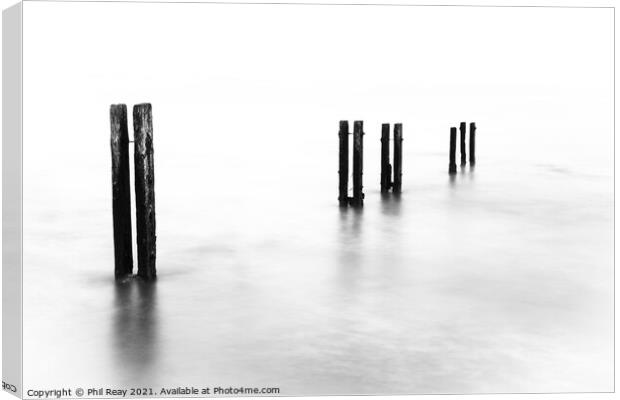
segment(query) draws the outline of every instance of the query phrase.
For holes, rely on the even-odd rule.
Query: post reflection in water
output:
[[[340,228],[341,238],[344,242],[349,243],[354,240],[358,240],[362,233],[363,212],[363,208],[340,208]]]
[[[449,183],[451,187],[455,187],[454,186],[456,179],[456,174],[449,174]]]
[[[338,257],[340,269],[341,284],[344,288],[351,289],[355,288],[360,278],[360,272],[363,262],[363,258],[361,253],[363,246],[363,234],[362,230],[363,220],[363,208],[340,208],[340,212],[339,237],[338,236],[339,248]]]
[[[384,193],[381,197],[381,213],[386,216],[390,216],[397,217],[401,214],[401,193]]]
[[[136,277],[132,277],[123,281],[116,282],[114,288],[114,302],[112,339],[111,341],[114,345],[115,358],[119,368],[127,371],[127,378],[136,374],[147,374],[156,361],[158,356],[159,321],[157,309],[156,281],[148,282]]]

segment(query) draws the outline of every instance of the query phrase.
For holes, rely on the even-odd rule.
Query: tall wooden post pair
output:
[[[381,143],[381,193],[388,193],[391,187],[394,193],[401,193],[402,185],[402,124],[397,122],[394,126],[393,138],[394,144],[393,148],[394,168],[390,163],[389,138],[390,128],[390,124],[382,124]],[[393,182],[392,179],[392,168],[394,173]]]
[[[156,246],[153,139],[152,108],[150,104],[137,104],[133,109],[135,182],[138,270],[138,276],[147,279],[154,279],[156,275]],[[112,169],[113,223],[115,258],[115,277],[118,279],[133,273],[132,235],[131,217],[129,143],[127,116],[127,108],[124,103],[110,106]]]
[[[351,205],[355,207],[359,207],[363,206],[364,193],[363,192],[363,121],[354,121],[353,142],[353,197],[348,196],[349,155],[349,122],[340,120],[339,137],[339,203],[342,208]]]
[[[454,175],[457,171],[456,162],[456,135],[457,131],[455,126],[450,129],[449,167],[449,173]],[[461,122],[459,127],[460,133],[460,165],[465,167],[467,158],[466,151],[466,122]],[[474,122],[470,123],[469,148],[469,158],[470,166],[475,166],[476,161],[475,152],[475,140],[476,126]]]

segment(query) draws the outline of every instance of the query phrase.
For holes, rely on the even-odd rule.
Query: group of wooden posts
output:
[[[152,109],[151,104],[137,104],[133,109],[135,187],[138,266],[137,275],[147,280],[156,279],[156,240]],[[125,103],[110,106],[112,170],[113,218],[115,260],[115,278],[120,279],[133,274],[129,144],[127,109]],[[339,158],[339,202],[342,207],[362,207],[364,198],[363,187],[363,121],[355,121],[353,131],[353,197],[348,197],[349,155],[349,121],[340,121],[339,140],[340,145]],[[399,195],[402,189],[402,123],[395,123],[393,131],[393,167],[390,163],[390,124],[382,124],[381,137],[381,193],[388,193],[391,188],[394,194]],[[451,127],[450,132],[450,155],[449,171],[451,175],[456,173],[456,127]],[[475,137],[476,125],[472,121],[469,132],[469,161],[471,166],[475,166]],[[460,127],[460,144],[461,166],[466,165],[466,122],[461,122]]]
[[[349,155],[349,123],[344,120],[340,122],[339,137],[339,202],[342,207],[352,206],[359,207],[363,206],[364,193],[362,180],[363,174],[363,121],[354,121],[353,138],[353,160],[352,164],[353,172],[353,197],[348,197]],[[402,185],[402,123],[394,124],[393,138],[394,146],[394,167],[390,163],[389,141],[390,124],[382,124],[381,145],[381,193],[388,193],[391,188],[394,194],[400,194]]]
[[[137,104],[133,109],[135,185],[138,269],[137,276],[149,280],[156,278],[156,246],[155,213],[154,172],[153,141],[152,108],[150,104]],[[110,106],[111,140],[112,168],[113,222],[115,261],[115,278],[120,279],[133,274],[132,228],[131,214],[130,173],[128,124],[127,117],[127,108],[124,103]]]
[[[343,207],[351,206],[356,207],[362,207],[364,198],[362,179],[363,175],[363,121],[355,121],[353,132],[353,197],[348,196],[349,158],[349,123],[343,119],[340,123],[339,136],[339,204]],[[381,193],[388,193],[391,188],[393,193],[399,195],[402,189],[402,123],[394,123],[393,136],[393,167],[390,163],[390,151],[389,147],[390,137],[390,124],[382,124],[381,137]],[[452,127],[450,131],[449,174],[457,173],[456,160],[456,127]],[[465,166],[467,162],[466,147],[466,122],[460,122],[460,144],[461,166]],[[475,138],[476,126],[473,121],[470,125],[469,146],[469,161],[471,166],[475,166]]]
[[[457,170],[456,161],[456,127],[452,127],[450,130],[450,149],[449,174],[456,174]],[[459,127],[460,133],[460,165],[465,166],[467,162],[466,147],[466,122],[461,122]],[[476,126],[474,122],[470,123],[469,146],[469,158],[470,166],[474,167],[476,162],[475,155],[475,138]]]

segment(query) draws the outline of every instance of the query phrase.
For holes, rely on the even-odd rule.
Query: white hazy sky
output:
[[[339,119],[365,119],[367,134],[379,136],[380,122],[403,122],[405,138],[411,140],[408,150],[422,152],[446,152],[448,129],[462,121],[477,121],[480,135],[480,155],[574,163],[596,161],[609,168],[612,160],[613,98],[613,9],[260,5],[94,3],[58,3],[26,2],[24,36],[24,108],[26,157],[55,157],[60,153],[74,153],[76,141],[89,150],[75,160],[109,159],[106,143],[109,136],[108,108],[111,103],[153,102],[157,150],[164,147],[183,157],[192,152],[213,158],[225,151],[234,132],[234,143],[245,142],[248,150],[272,151],[285,140],[302,147],[305,141],[330,137],[335,145],[322,155],[297,153],[296,157],[325,157],[325,162],[333,163]]]

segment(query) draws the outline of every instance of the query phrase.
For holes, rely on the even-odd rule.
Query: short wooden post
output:
[[[137,236],[138,266],[138,276],[147,279],[154,279],[156,275],[156,234],[155,211],[154,168],[152,111],[151,104],[140,104],[133,107],[134,134],[135,189],[136,197],[136,214]]]
[[[460,164],[461,166],[466,165],[466,123],[461,121],[460,126]]]
[[[381,141],[381,193],[388,193],[391,186],[392,186],[391,177],[391,167],[389,157],[389,142],[390,124],[382,124]]]
[[[364,197],[363,190],[363,127],[363,121],[354,121],[353,144],[353,194],[352,205],[356,207],[363,206],[363,201]]]
[[[456,127],[451,127],[450,130],[450,135],[449,164],[449,173],[451,174],[455,174],[456,172],[456,161],[455,163],[456,155],[456,131],[457,133]]]
[[[402,183],[402,123],[396,123],[394,126],[394,174],[393,193],[401,193]]]
[[[131,217],[130,182],[129,149],[127,114],[127,109],[125,104],[110,105],[110,108],[112,175],[112,194],[113,226],[115,261],[115,278],[119,279],[127,275],[131,275],[133,270],[132,236]]]
[[[348,142],[349,130],[348,121],[340,120],[339,135],[339,202],[340,206],[344,207],[348,206],[349,201],[348,198],[348,188],[349,160],[348,156],[349,150]]]
[[[475,138],[476,126],[474,122],[473,121],[470,125],[469,149],[469,154],[470,166],[474,166],[476,162],[475,153]]]

